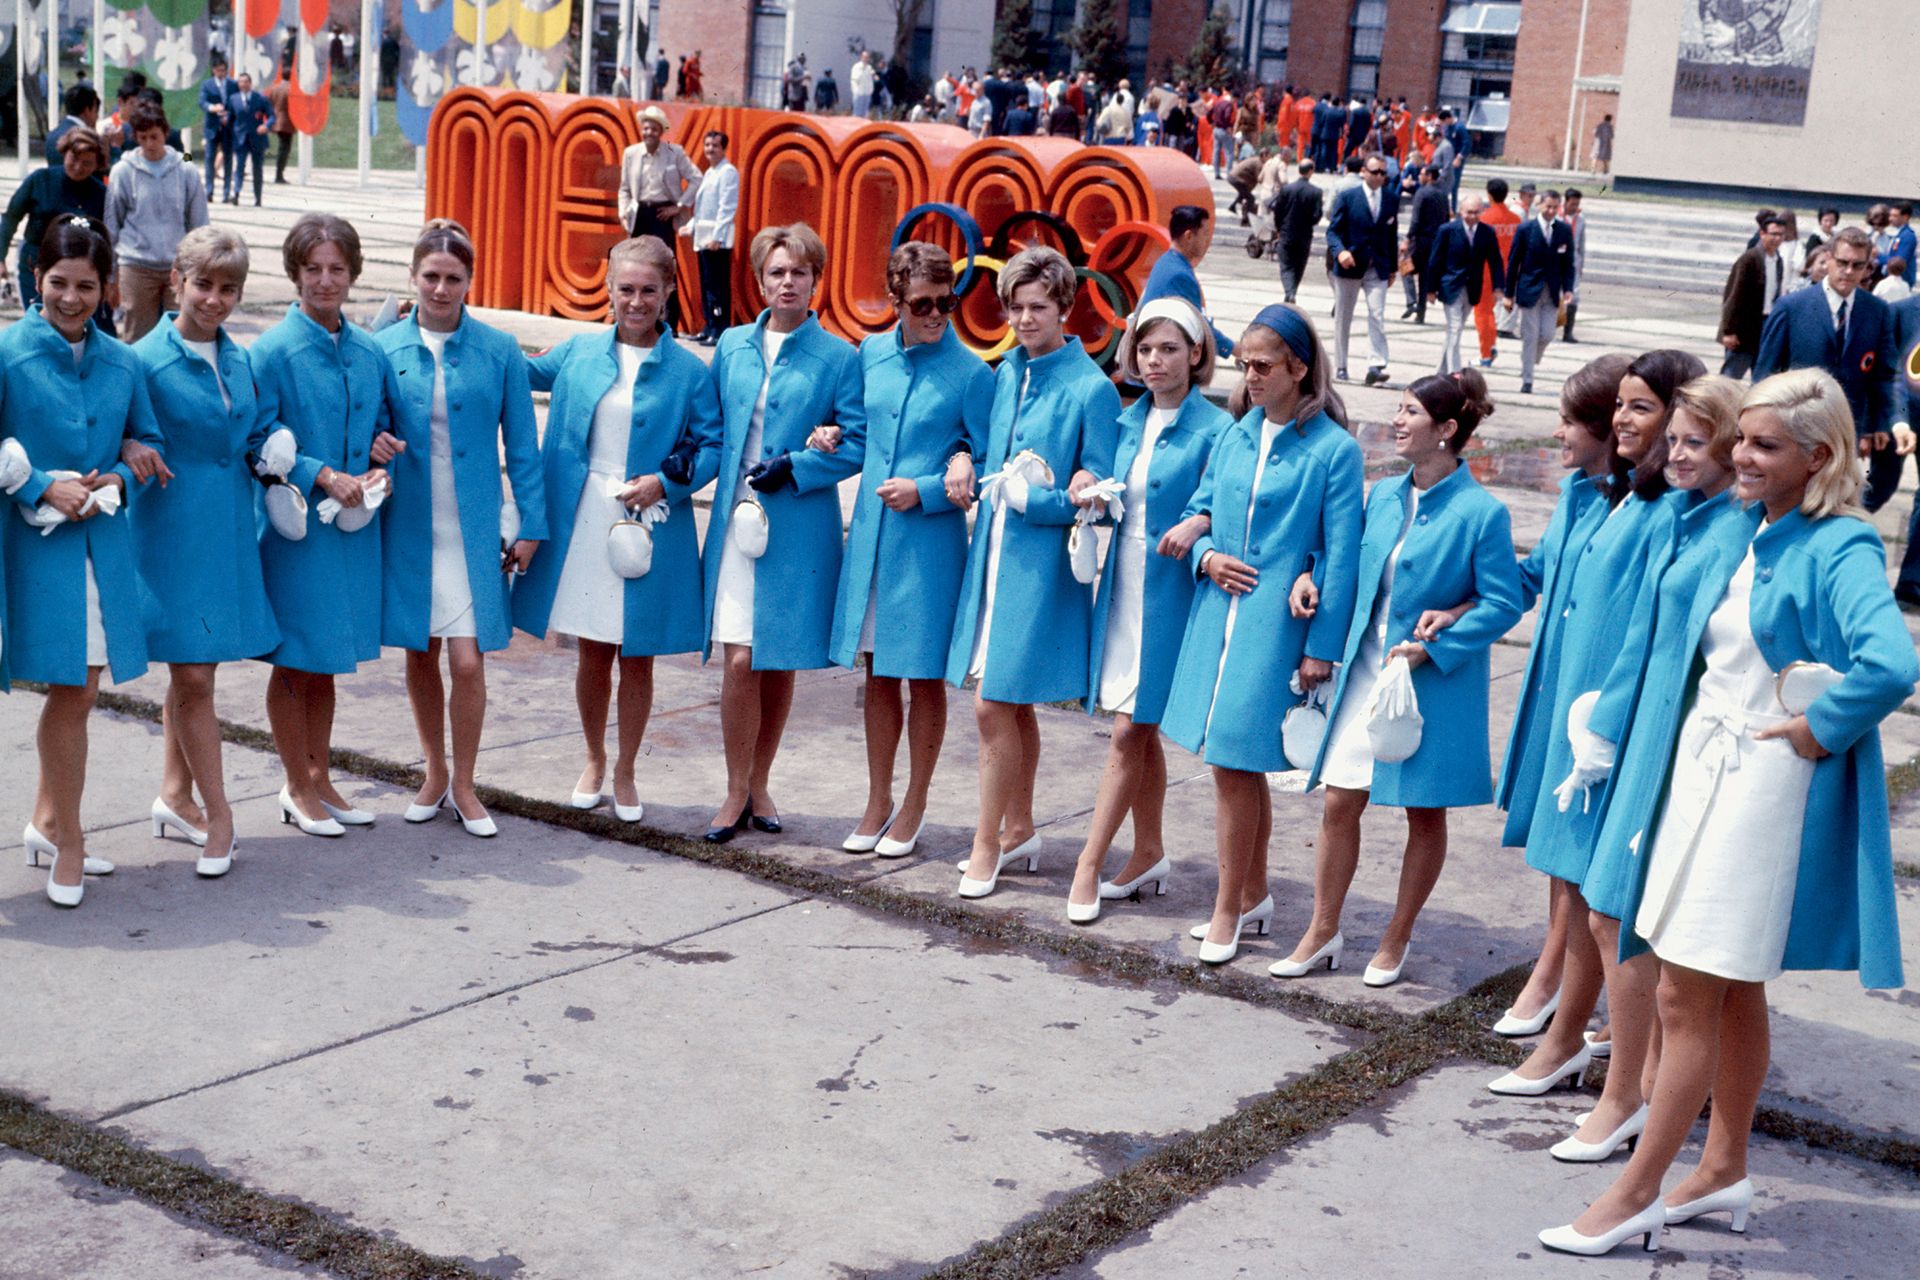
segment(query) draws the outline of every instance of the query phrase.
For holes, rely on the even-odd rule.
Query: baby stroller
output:
[[[1248,257],[1260,260],[1277,236],[1277,229],[1274,214],[1268,202],[1250,199],[1250,225],[1245,246]]]

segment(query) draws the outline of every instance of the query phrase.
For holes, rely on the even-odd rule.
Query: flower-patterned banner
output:
[[[199,125],[197,90],[207,73],[209,29],[207,0],[105,0],[109,10],[101,25],[102,54],[106,63],[117,69],[139,68],[149,76],[151,83],[162,91],[168,118],[175,127]],[[103,97],[112,91],[102,86]]]
[[[403,133],[416,146],[425,145],[430,117],[442,94],[456,85],[517,88],[533,92],[564,92],[568,36],[574,0],[497,0],[484,6],[484,46],[476,50],[475,37],[480,33],[481,9],[473,0],[402,0],[401,84],[395,102]]]

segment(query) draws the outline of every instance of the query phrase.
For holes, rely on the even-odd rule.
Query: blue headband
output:
[[[1311,364],[1314,350],[1314,337],[1310,322],[1296,309],[1280,304],[1271,304],[1260,310],[1252,324],[1270,329],[1280,337],[1294,355],[1304,363]]]

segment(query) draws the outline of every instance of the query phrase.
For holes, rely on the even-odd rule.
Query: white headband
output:
[[[1161,297],[1150,301],[1138,310],[1133,318],[1133,332],[1137,335],[1150,321],[1162,319],[1172,321],[1185,333],[1192,345],[1199,346],[1203,340],[1202,319],[1192,306],[1184,301],[1173,297]]]

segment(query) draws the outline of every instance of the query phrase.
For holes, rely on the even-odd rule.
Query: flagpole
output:
[[[376,0],[361,0],[361,31],[358,46],[360,77],[358,109],[358,138],[357,157],[359,186],[365,189],[370,183],[373,110],[377,109],[377,91],[378,49],[374,41],[376,14]]]

